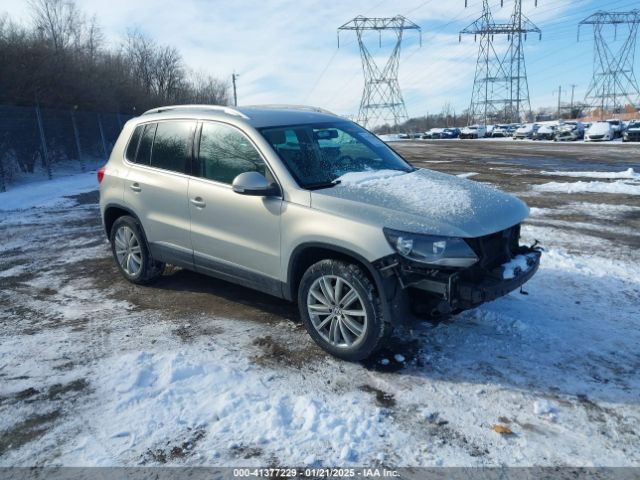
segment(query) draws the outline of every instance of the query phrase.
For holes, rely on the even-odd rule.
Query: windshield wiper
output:
[[[339,180],[333,180],[335,181],[313,183],[304,185],[304,188],[308,190],[314,190],[333,187],[341,183],[341,181]]]

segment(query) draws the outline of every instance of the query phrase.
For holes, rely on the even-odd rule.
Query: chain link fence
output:
[[[38,107],[0,106],[0,192],[5,190],[18,177],[44,172],[50,180],[59,171],[84,171],[89,163],[107,159],[124,123],[133,116],[114,113],[103,113],[83,111],[72,109],[51,109]]]

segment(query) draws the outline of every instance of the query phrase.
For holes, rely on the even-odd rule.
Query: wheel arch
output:
[[[333,245],[319,242],[311,242],[299,245],[295,248],[290,256],[287,271],[287,278],[283,286],[284,290],[283,294],[286,299],[294,301],[297,297],[298,289],[300,281],[306,270],[312,265],[320,260],[329,259],[333,259],[347,261],[355,264],[361,267],[365,273],[374,284],[381,298],[384,310],[387,298],[386,289],[381,275],[369,261],[361,255],[348,249]]]
[[[113,225],[118,218],[125,215],[130,216],[136,219],[142,228],[142,234],[146,237],[142,223],[137,215],[130,208],[123,206],[119,204],[110,203],[105,206],[103,216],[103,224],[107,237],[110,238],[111,232]]]

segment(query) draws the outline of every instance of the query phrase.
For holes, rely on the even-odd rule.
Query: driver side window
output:
[[[243,172],[257,171],[265,176],[266,170],[265,164],[259,153],[247,137],[235,128],[224,124],[209,122],[204,122],[202,128],[199,150],[198,175],[204,178],[227,184],[231,184],[236,176]]]

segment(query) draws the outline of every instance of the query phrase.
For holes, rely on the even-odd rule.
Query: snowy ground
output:
[[[365,364],[344,363],[323,353],[310,340],[296,319],[295,308],[285,302],[185,271],[172,270],[154,287],[133,287],[118,276],[102,233],[89,174],[40,186],[32,185],[27,193],[33,208],[18,210],[0,193],[0,198],[0,312],[0,465],[287,465],[484,466],[505,465],[640,466],[640,274],[640,183],[634,178],[569,177],[562,174],[554,178],[548,161],[540,167],[474,160],[471,153],[463,160],[432,156],[430,167],[498,184],[519,194],[535,207],[523,233],[526,241],[540,240],[547,249],[540,271],[526,287],[527,295],[517,293],[437,324],[418,324],[413,331],[399,332],[390,347]],[[531,185],[570,182],[625,182],[632,192],[542,192]],[[617,161],[608,171],[622,173],[635,165]],[[58,200],[66,192],[74,194],[72,199]],[[578,167],[555,170],[585,171]]]

